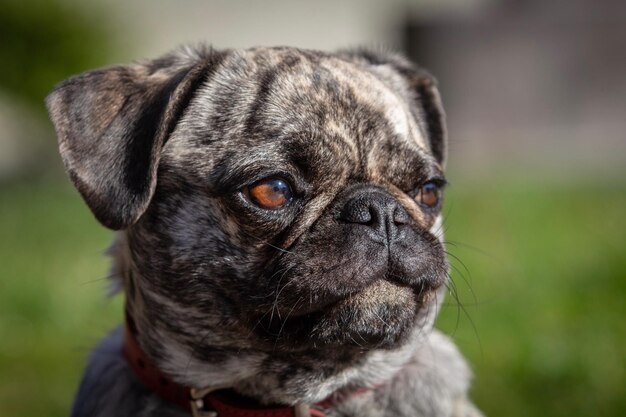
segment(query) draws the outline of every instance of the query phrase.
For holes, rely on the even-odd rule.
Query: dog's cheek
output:
[[[262,260],[252,239],[242,232],[237,223],[227,212],[220,201],[187,187],[166,187],[167,183],[159,188],[151,206],[147,212],[129,233],[130,244],[135,264],[145,280],[149,281],[152,289],[178,303],[195,306],[201,310],[210,310],[209,306],[218,296],[235,304],[238,300],[239,287],[245,286],[245,281]]]
[[[444,233],[443,216],[442,214],[438,214],[434,220],[429,230],[430,233],[437,238],[437,239],[443,246],[444,242]]]
[[[135,226],[127,233],[132,263],[137,271],[134,300],[129,297],[129,309],[134,315],[143,337],[155,343],[155,355],[158,355],[158,340],[174,339],[181,346],[203,356],[203,349],[207,346],[247,346],[249,330],[243,326],[241,300],[247,289],[246,281],[256,267],[255,262],[256,252],[240,233],[236,223],[229,220],[219,202],[197,193],[163,188],[159,192],[149,210]]]
[[[433,239],[433,247],[437,243],[437,251],[440,255],[440,261],[438,264],[437,273],[440,275],[439,280],[444,288],[449,279],[449,271],[450,267],[445,241],[444,229],[445,229],[443,216],[440,212],[434,220],[429,232]]]

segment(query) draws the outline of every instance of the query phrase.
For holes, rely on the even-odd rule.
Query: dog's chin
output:
[[[421,291],[385,280],[378,280],[373,284],[359,292],[327,305],[317,311],[309,312],[264,325],[266,335],[273,339],[273,349],[278,347],[284,352],[298,352],[312,349],[321,350],[327,349],[335,353],[352,352],[365,352],[374,349],[392,349],[402,345],[415,327],[419,325],[420,312],[427,308],[431,301],[434,290]]]

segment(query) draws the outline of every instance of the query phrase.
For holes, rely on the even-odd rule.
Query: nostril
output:
[[[409,223],[410,219],[408,213],[400,206],[396,206],[393,213],[393,220],[396,225],[405,224]]]
[[[354,219],[353,222],[357,223],[370,224],[374,220],[372,214],[371,207],[368,205],[362,205],[358,207],[353,211],[353,215]]]
[[[350,223],[367,224],[365,225],[371,224],[375,220],[374,218],[375,214],[372,213],[372,209],[369,202],[365,201],[362,199],[355,199],[346,204],[343,209],[339,215],[339,219]]]
[[[405,209],[391,196],[386,193],[378,191],[371,191],[366,189],[347,201],[340,210],[337,215],[337,220],[347,223],[356,224],[370,228],[374,239],[380,239],[384,237],[386,242],[400,238],[402,234],[400,229],[402,225],[408,224],[412,221]]]

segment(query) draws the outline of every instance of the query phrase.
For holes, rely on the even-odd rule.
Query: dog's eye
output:
[[[266,178],[255,183],[250,186],[244,188],[244,192],[253,203],[262,208],[267,209],[278,209],[286,205],[292,200],[293,196],[291,188],[287,182],[280,178]]]
[[[423,184],[418,190],[416,197],[417,202],[423,206],[428,208],[432,208],[436,207],[439,203],[441,196],[441,188],[434,182],[430,181]]]

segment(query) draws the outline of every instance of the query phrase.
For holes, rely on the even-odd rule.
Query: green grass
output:
[[[463,262],[454,261],[453,279],[462,307],[449,295],[438,325],[452,335],[473,366],[476,375],[472,395],[480,407],[490,416],[625,416],[626,331],[624,298],[626,291],[626,184],[600,186],[591,181],[574,186],[548,185],[537,182],[512,181],[495,184],[457,184],[449,190],[446,200],[446,235],[449,251]],[[67,416],[87,352],[105,332],[122,320],[120,296],[111,301],[105,298],[108,261],[103,254],[112,234],[99,226],[68,184],[49,183],[6,185],[0,192],[0,416]]]
[[[599,186],[593,182],[568,186],[550,186],[512,181],[487,188],[452,190],[448,202],[447,239],[453,243],[447,248],[463,262],[455,261],[453,275],[463,308],[456,306],[451,296],[438,324],[453,335],[472,363],[476,374],[473,396],[481,408],[490,416],[624,416],[626,412],[625,384],[626,380],[626,309],[624,303],[626,291],[626,185]]]
[[[110,239],[110,233],[97,225],[74,190],[69,187],[47,184],[34,184],[0,189],[0,256],[2,260],[0,274],[0,416],[66,416],[81,373],[86,354],[97,340],[121,318],[120,309],[105,298],[107,260],[102,254]]]

